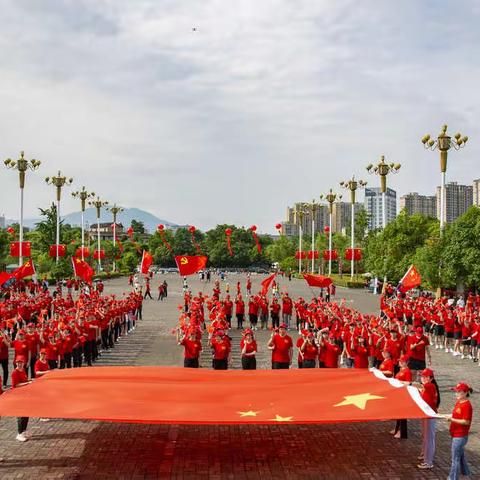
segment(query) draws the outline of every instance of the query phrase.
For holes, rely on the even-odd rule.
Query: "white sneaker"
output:
[[[460,352],[455,352],[454,350],[453,355],[453,356],[457,356],[461,355]]]
[[[436,344],[435,349],[439,349],[439,346],[437,345]]]
[[[23,442],[27,441],[27,439],[23,433],[21,434],[17,434],[16,439],[18,441]]]
[[[461,359],[465,359],[466,358],[465,355],[462,354],[461,357]]]

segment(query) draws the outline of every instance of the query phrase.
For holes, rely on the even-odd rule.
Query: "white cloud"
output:
[[[434,155],[423,151],[418,139],[427,131],[435,133],[445,121],[470,136],[472,143],[450,161],[449,178],[467,182],[480,176],[474,161],[478,154],[478,66],[474,61],[479,51],[478,12],[474,2],[439,2],[339,1],[242,0],[234,3],[222,0],[184,1],[87,1],[17,2],[0,0],[4,28],[0,37],[0,83],[2,156],[13,156],[21,149],[45,162],[40,173],[29,176],[26,209],[31,216],[38,206],[44,206],[54,195],[40,180],[59,168],[112,201],[146,209],[173,221],[207,227],[223,221],[246,225],[257,223],[262,229],[272,231],[275,223],[283,218],[285,207],[295,201],[311,199],[353,173],[361,176],[365,165],[383,154],[404,167],[390,184],[401,194],[409,191],[434,192],[438,167]],[[0,177],[2,198],[16,198],[17,185],[5,171]],[[1,207],[10,216],[16,216],[16,204],[10,201]],[[64,212],[76,209],[76,203],[66,198]]]

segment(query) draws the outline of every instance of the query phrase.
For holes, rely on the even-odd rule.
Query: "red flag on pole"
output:
[[[20,255],[20,242],[11,242],[10,247],[10,256],[15,257],[19,257]],[[31,242],[22,242],[22,256],[25,257],[30,257],[31,255]]]
[[[5,272],[0,272],[0,287],[4,286],[2,285],[4,284],[13,277],[13,275],[9,273]]]
[[[406,292],[421,285],[421,277],[415,266],[411,265],[404,276],[399,283],[399,288],[402,292]]]
[[[93,276],[94,272],[90,265],[86,262],[77,257],[72,257],[72,264],[75,277],[76,276],[88,283],[90,283]]]
[[[13,276],[18,280],[19,280],[28,276],[35,275],[36,273],[33,263],[33,260],[30,259],[21,266],[15,270],[13,272]]]
[[[57,256],[57,248],[58,250],[58,256],[63,258],[66,254],[66,245],[62,244],[57,244],[59,245],[54,244],[49,246],[49,256],[53,258]]]
[[[205,268],[208,258],[205,256],[175,256],[175,260],[181,276],[186,276],[191,275]]]
[[[261,282],[262,288],[262,292],[261,290],[262,295],[266,295],[274,279],[277,274],[277,271],[266,278]]]
[[[307,274],[303,274],[303,276],[307,283],[310,287],[314,287],[325,288],[332,284],[333,283],[332,278],[321,275]]]
[[[140,269],[142,274],[147,274],[149,270],[149,269],[153,262],[153,258],[151,254],[147,251],[144,250],[143,252],[141,264],[141,268]]]

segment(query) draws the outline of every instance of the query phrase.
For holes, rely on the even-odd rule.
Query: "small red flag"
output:
[[[175,260],[181,276],[186,276],[191,275],[205,268],[208,258],[205,256],[175,256]]]
[[[144,250],[143,252],[141,264],[141,273],[143,274],[147,274],[149,270],[149,269],[153,262],[153,258],[151,254],[147,251]]]
[[[10,247],[10,256],[15,257],[19,257],[20,255],[20,242],[11,242]],[[31,255],[31,242],[22,242],[22,256],[26,257],[30,257]]]
[[[262,292],[261,290],[262,295],[266,295],[274,279],[277,274],[277,271],[266,278],[261,282],[262,288]]]
[[[408,291],[421,285],[421,277],[415,266],[411,265],[404,276],[400,281],[399,288],[402,292]]]
[[[321,275],[307,274],[303,274],[303,276],[309,286],[314,287],[326,288],[327,287],[333,283],[332,278]]]
[[[74,274],[76,276],[88,283],[90,283],[93,276],[94,272],[90,265],[86,262],[77,257],[73,258],[72,256],[72,262]]]
[[[58,246],[55,244],[49,246],[49,256],[53,258],[57,256],[57,246],[58,248],[58,256],[60,257],[64,257],[66,253],[66,245],[62,244],[58,244]]]
[[[36,272],[33,264],[33,260],[30,259],[21,266],[15,270],[13,272],[13,276],[18,280],[36,274]]]

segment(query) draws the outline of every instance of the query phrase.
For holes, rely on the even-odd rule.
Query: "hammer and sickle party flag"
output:
[[[414,265],[411,265],[404,276],[400,281],[399,285],[399,289],[403,292],[408,291],[421,285],[421,277],[418,271]]]
[[[175,256],[175,260],[181,276],[186,276],[191,275],[206,267],[207,260],[207,256]]]

